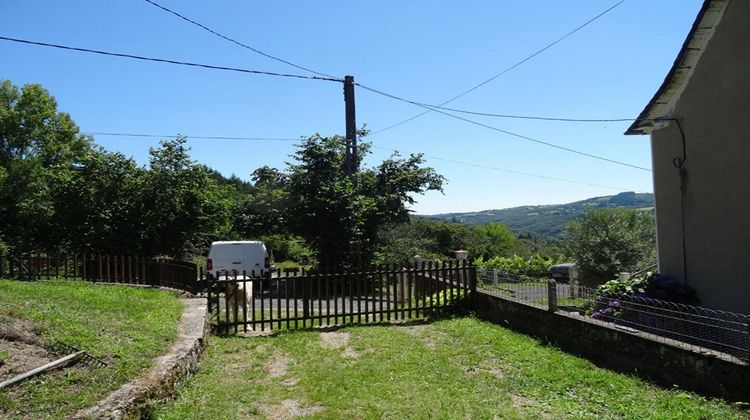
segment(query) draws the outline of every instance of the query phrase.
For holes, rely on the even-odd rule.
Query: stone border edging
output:
[[[182,298],[185,306],[178,325],[178,337],[168,353],[156,359],[155,363],[147,373],[125,384],[91,407],[80,411],[72,417],[76,419],[108,419],[141,418],[148,408],[149,401],[165,398],[171,395],[178,382],[196,372],[198,360],[206,344],[208,331],[206,298]]]

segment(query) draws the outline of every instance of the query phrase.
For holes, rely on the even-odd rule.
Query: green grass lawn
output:
[[[273,337],[239,338],[212,338],[197,375],[180,388],[174,400],[158,408],[151,416],[164,419],[269,417],[276,418],[306,415],[316,418],[492,418],[742,418],[748,415],[725,401],[708,399],[689,392],[661,389],[637,378],[598,368],[588,361],[570,355],[525,336],[473,318],[456,318],[423,325],[350,327],[333,332],[302,331],[282,333]]]
[[[55,342],[60,341],[80,348],[110,363],[106,368],[98,368],[81,363],[46,373],[9,388],[0,390],[0,417],[65,417],[91,405],[129,380],[145,372],[150,366],[152,359],[165,353],[177,334],[176,328],[183,306],[175,293],[153,289],[63,281],[41,282],[24,282],[0,280],[0,322],[9,322],[13,319],[21,319],[60,357],[69,351]]]

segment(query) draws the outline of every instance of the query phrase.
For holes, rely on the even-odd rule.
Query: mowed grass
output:
[[[68,354],[69,350],[57,343],[62,342],[79,348],[108,361],[108,367],[99,368],[81,363],[46,373],[9,388],[0,390],[0,417],[58,418],[70,416],[80,409],[90,406],[129,380],[143,373],[150,367],[152,359],[165,353],[176,337],[177,324],[184,307],[175,293],[153,289],[63,281],[39,282],[24,282],[0,280],[0,322],[12,319],[23,319],[57,356]]]
[[[589,362],[544,345],[531,338],[473,318],[456,318],[423,325],[350,327],[333,332],[301,331],[260,338],[212,338],[197,375],[178,390],[175,399],[153,412],[152,417],[161,419],[270,417],[281,418],[304,415],[314,418],[692,418],[746,418],[747,413],[726,402],[708,399],[688,392],[658,388],[637,378],[598,368]]]

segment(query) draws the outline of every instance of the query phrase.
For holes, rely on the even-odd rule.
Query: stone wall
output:
[[[575,314],[561,311],[553,312],[497,297],[481,290],[476,293],[473,304],[477,317],[547,341],[566,351],[580,355],[603,367],[627,373],[633,373],[666,387],[677,386],[681,388],[737,401],[750,401],[750,366],[730,356],[708,350],[697,352],[693,346],[645,333],[631,332]]]

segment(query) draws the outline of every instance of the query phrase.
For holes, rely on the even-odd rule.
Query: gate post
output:
[[[305,276],[304,279],[303,288],[302,286],[303,292],[303,329],[306,325],[306,321],[310,316],[310,288],[312,287],[312,283],[310,280],[310,276]]]
[[[548,291],[548,309],[550,312],[554,312],[558,309],[557,300],[557,289],[555,280],[551,279],[547,283],[548,288],[547,293]]]
[[[470,292],[472,296],[472,298],[476,295],[477,289],[477,267],[472,264],[471,264],[469,273],[470,288]]]

